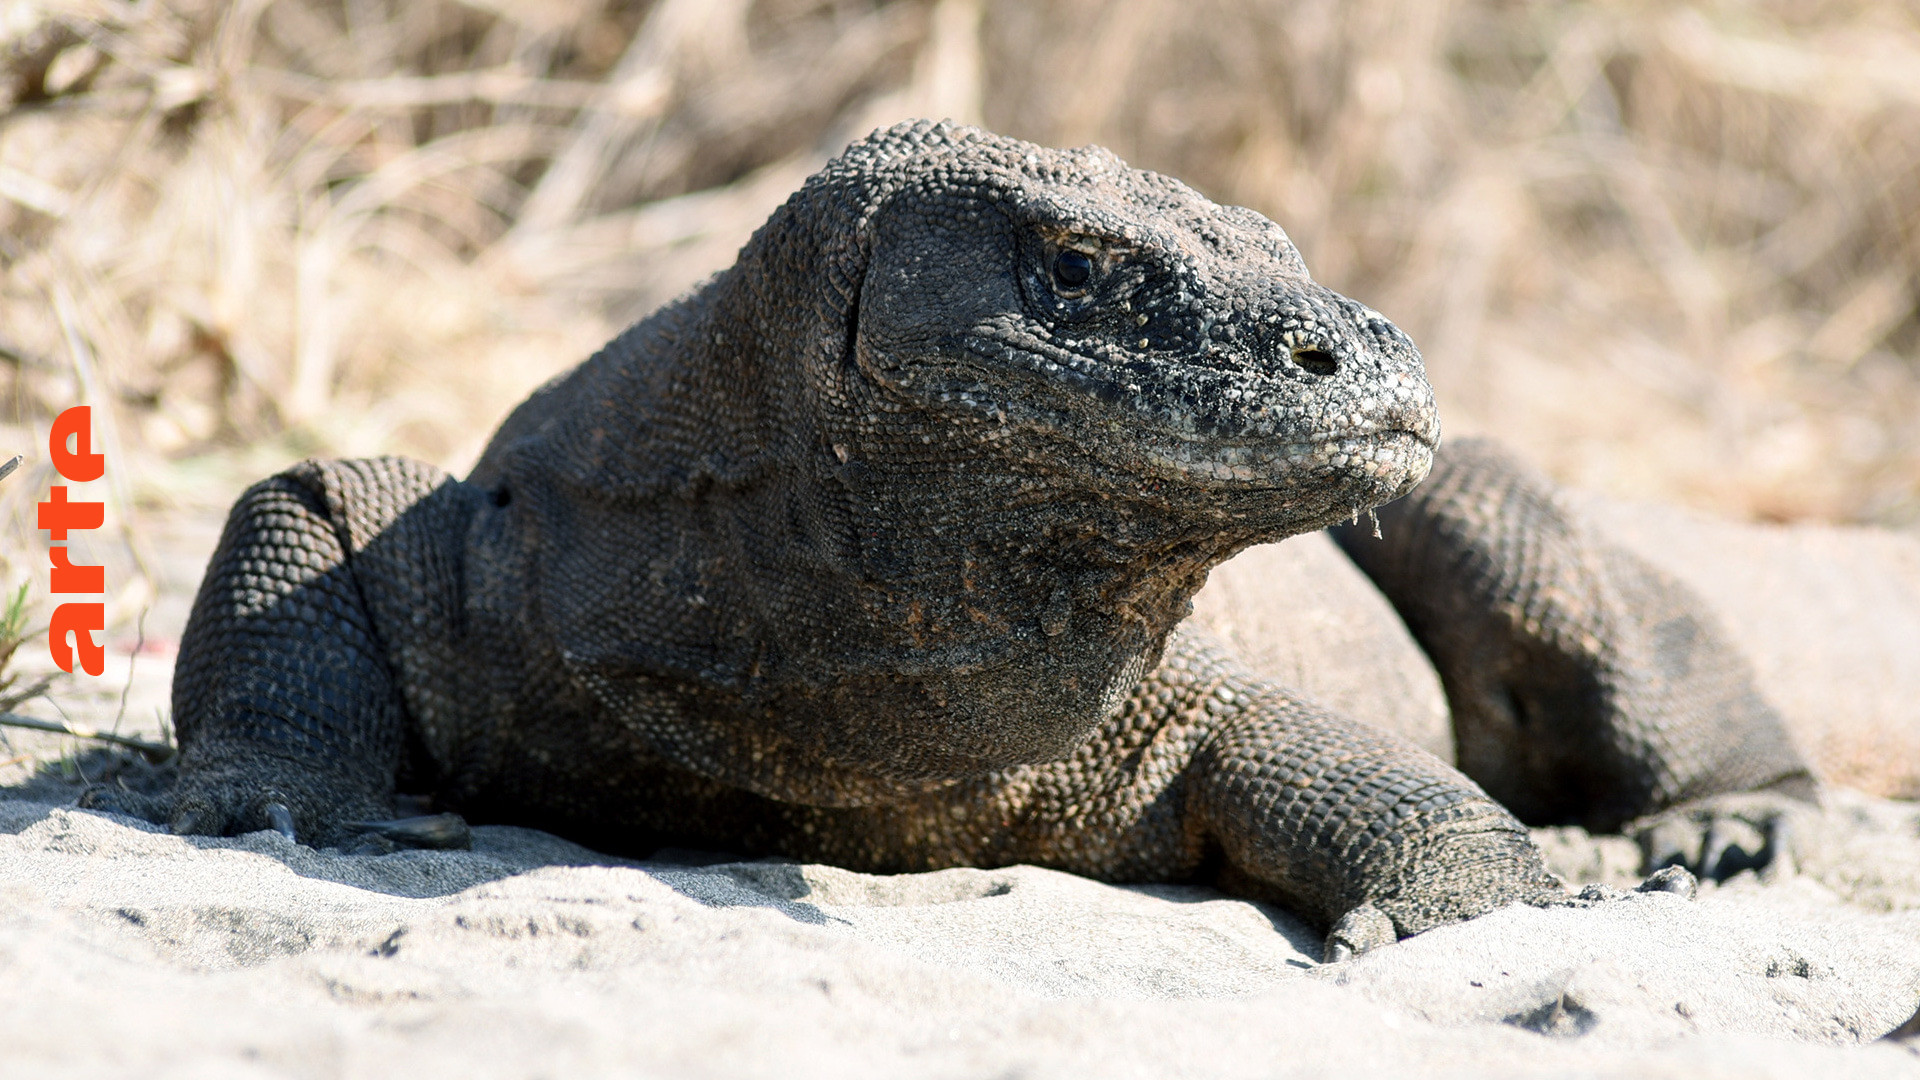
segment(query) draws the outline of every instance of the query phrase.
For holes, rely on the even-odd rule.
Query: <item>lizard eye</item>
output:
[[[1053,273],[1056,284],[1066,291],[1076,291],[1085,287],[1092,277],[1094,267],[1092,259],[1085,253],[1074,250],[1063,250],[1054,258]]]

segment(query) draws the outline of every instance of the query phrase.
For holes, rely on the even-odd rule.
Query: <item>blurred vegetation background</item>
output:
[[[461,472],[513,402],[655,306],[721,266],[772,208],[845,142],[906,116],[949,116],[1048,145],[1095,143],[1281,222],[1320,279],[1399,321],[1424,348],[1449,433],[1496,432],[1563,480],[1625,496],[1674,500],[1738,517],[1914,524],[1920,514],[1920,7],[1910,0],[1518,3],[1502,0],[247,0],[0,0],[0,457],[27,453],[26,467],[0,487],[0,586],[45,579],[32,503],[46,491],[45,425],[64,406],[91,403],[108,453],[109,526],[90,548],[109,563],[118,625],[194,581],[226,504],[249,481],[306,454],[410,453]]]

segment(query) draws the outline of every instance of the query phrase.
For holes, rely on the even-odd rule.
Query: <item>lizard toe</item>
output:
[[[177,835],[199,835],[222,836],[267,830],[275,831],[291,840],[298,840],[294,816],[287,804],[286,797],[274,791],[250,795],[242,794],[229,790],[198,790],[190,788],[176,792],[168,822],[170,831]]]
[[[1634,824],[1627,831],[1641,847],[1644,873],[1654,873],[1666,867],[1681,867],[1699,880],[1720,883],[1750,870],[1766,881],[1781,880],[1798,872],[1793,842],[1793,819],[1809,807],[1796,796],[1772,792],[1722,794],[1692,802]]]
[[[465,819],[454,812],[386,820],[345,822],[344,827],[348,832],[356,834],[356,843],[373,840],[384,841],[390,850],[405,849],[468,850],[472,845],[472,831]]]
[[[279,802],[269,802],[264,809],[270,828],[290,841],[297,842],[298,838],[294,819],[288,807]]]
[[[174,814],[169,824],[170,831],[176,835],[203,835],[213,831],[206,827],[211,816],[205,809],[196,806],[183,809]]]
[[[83,809],[97,810],[143,820],[156,824],[166,824],[172,816],[171,801],[164,797],[139,793],[113,784],[93,784],[82,792],[76,805]]]
[[[385,803],[370,796],[342,796],[342,787],[295,778],[261,781],[257,775],[230,769],[202,770],[182,780],[171,793],[160,813],[151,819],[166,823],[176,835],[231,836],[270,830],[291,841],[314,847],[329,846],[352,834],[345,823],[370,818],[383,818],[392,813]]]

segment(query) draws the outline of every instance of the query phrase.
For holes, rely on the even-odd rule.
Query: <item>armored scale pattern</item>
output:
[[[466,481],[396,460],[307,463],[253,488],[236,507],[197,602],[176,677],[179,785],[151,801],[102,788],[87,797],[201,833],[277,827],[312,844],[347,843],[403,791],[474,819],[541,825],[617,851],[687,846],[822,859],[873,871],[1036,861],[1115,881],[1199,880],[1279,901],[1331,930],[1335,956],[1514,902],[1562,896],[1514,815],[1437,757],[1262,682],[1180,623],[1210,568],[1245,547],[1320,528],[1407,493],[1429,472],[1440,429],[1417,351],[1384,317],[1313,282],[1280,228],[1092,148],[1057,152],[967,128],[920,123],[884,131],[849,149],[776,212],[726,272],[626,332],[514,411]]]

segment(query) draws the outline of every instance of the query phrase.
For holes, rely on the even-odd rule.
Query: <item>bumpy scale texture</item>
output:
[[[238,503],[197,601],[174,688],[182,774],[175,790],[138,809],[185,832],[230,832],[286,823],[314,844],[346,840],[356,821],[391,816],[396,790],[476,818],[544,826],[617,851],[675,845],[785,854],[877,871],[1032,861],[1118,881],[1203,880],[1284,903],[1357,948],[1516,902],[1561,894],[1516,818],[1440,760],[1252,677],[1180,622],[1209,568],[1247,546],[1322,527],[1409,491],[1430,469],[1439,428],[1416,350],[1380,315],[1314,283],[1279,227],[1092,149],[1051,151],[971,129],[917,123],[856,144],[775,212],[727,272],[632,328],[518,408],[464,483],[408,461],[309,462],[254,487]]]
[[[1523,819],[1534,824],[1578,823],[1597,830],[1614,830],[1631,819],[1719,793],[1770,789],[1801,799],[1814,795],[1814,780],[1775,710],[1759,695],[1748,663],[1690,588],[1608,539],[1549,481],[1486,440],[1453,441],[1416,493],[1379,510],[1382,540],[1352,525],[1334,529],[1336,539],[1391,600],[1442,676],[1452,713],[1459,766]]]

